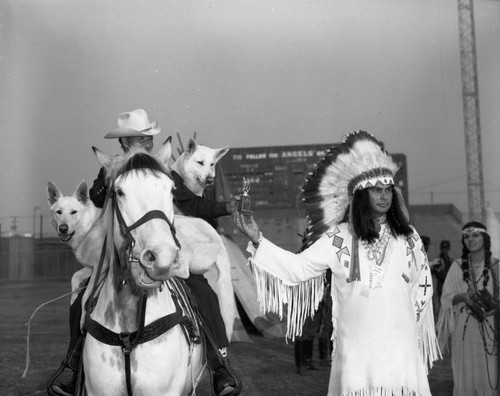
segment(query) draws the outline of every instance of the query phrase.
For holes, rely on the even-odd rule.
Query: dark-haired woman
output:
[[[328,394],[333,396],[382,395],[431,395],[425,367],[439,356],[434,329],[431,274],[420,237],[409,223],[401,194],[394,185],[394,177],[397,167],[372,135],[359,131],[351,134],[340,144],[335,146],[316,164],[315,171],[306,182],[304,189],[305,203],[310,205],[306,211],[309,227],[307,246],[298,254],[286,251],[264,238],[252,216],[237,212],[236,224],[249,239],[250,264],[257,279],[258,294],[265,309],[280,312],[283,304],[288,304],[288,336],[300,335],[300,325],[304,317],[314,312],[323,294],[323,279],[328,268],[332,271],[331,284],[333,335],[332,363]]]
[[[498,259],[491,256],[491,242],[490,237],[484,225],[478,222],[469,222],[463,227],[462,236],[463,253],[462,258],[454,261],[448,273],[443,286],[439,319],[437,326],[440,345],[446,352],[451,336],[451,355],[454,384],[454,395],[460,395],[467,396],[471,395],[492,396],[498,394],[498,338],[495,334],[494,314],[498,312]],[[482,303],[478,300],[479,293],[485,294],[486,289],[491,297],[493,304],[489,304],[484,299]],[[488,296],[482,298],[488,300]]]

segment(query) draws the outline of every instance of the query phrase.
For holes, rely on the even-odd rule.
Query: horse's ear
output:
[[[229,147],[227,145],[226,147],[217,149],[215,149],[215,162],[217,162],[229,151]]]
[[[47,194],[49,207],[50,207],[63,195],[55,184],[49,181],[47,185]]]
[[[172,152],[172,147],[171,142],[172,138],[170,135],[163,144],[159,151],[158,150],[157,155],[161,162],[166,166],[168,166],[168,161],[170,160]]]
[[[74,193],[75,197],[81,202],[85,205],[88,201],[89,197],[87,184],[85,180],[82,180],[78,185]]]
[[[113,158],[111,155],[103,153],[97,148],[93,146],[92,147],[92,148],[100,164],[106,168],[107,171],[109,169]]]
[[[196,141],[192,138],[190,138],[188,144],[188,146],[186,152],[187,155],[190,156],[196,151],[197,145]]]

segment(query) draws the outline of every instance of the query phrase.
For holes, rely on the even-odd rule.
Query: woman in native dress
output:
[[[316,165],[303,187],[302,197],[309,222],[303,249],[297,254],[284,250],[264,238],[252,216],[241,212],[236,215],[236,224],[249,239],[250,264],[256,277],[259,297],[264,309],[282,314],[284,303],[288,308],[288,336],[292,338],[299,334],[305,317],[314,313],[323,295],[324,275],[329,268],[332,272],[331,284],[333,335],[332,363],[328,395],[385,395],[430,395],[426,369],[439,355],[434,329],[432,302],[432,280],[427,257],[418,233],[410,226],[401,193],[394,185],[394,176],[398,168],[377,139],[363,130],[348,134],[344,141],[332,147]]]
[[[498,382],[498,335],[495,337],[495,327],[494,314],[498,312],[498,275],[499,261],[491,255],[491,240],[485,226],[478,222],[470,222],[464,225],[462,235],[463,254],[461,259],[454,260],[444,282],[441,300],[441,307],[437,326],[438,332],[438,339],[444,351],[448,349],[449,341],[451,337],[451,356],[454,385],[453,396],[489,396],[497,395],[499,391]],[[482,302],[478,299],[479,293],[486,294]],[[492,299],[492,305],[488,305],[488,298],[486,289]],[[496,310],[492,308],[496,304]]]

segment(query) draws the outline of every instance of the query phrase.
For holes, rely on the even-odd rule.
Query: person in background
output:
[[[312,370],[317,370],[317,368],[313,362],[313,354],[314,340],[318,333],[320,325],[322,312],[319,308],[315,315],[306,319],[302,328],[302,335],[295,338],[294,347],[294,352],[297,374],[302,375],[304,374],[303,369]]]
[[[331,271],[327,269],[326,282],[326,286],[324,295],[319,307],[322,312],[322,320],[321,320],[318,338],[319,356],[319,365],[323,367],[331,367],[331,360],[332,344],[331,339],[333,331],[332,322],[332,308],[331,285]]]
[[[426,253],[428,253],[428,252],[430,245],[431,242],[430,237],[423,235],[422,234],[421,239]]]
[[[437,325],[438,339],[443,352],[448,351],[451,338],[451,357],[454,385],[453,396],[469,396],[473,395],[490,396],[499,395],[499,369],[498,364],[499,336],[495,331],[494,314],[498,316],[499,298],[499,287],[498,283],[499,265],[498,258],[491,257],[491,239],[485,226],[479,222],[473,221],[464,225],[462,231],[462,257],[453,262],[448,272],[443,285],[439,317]]]
[[[333,345],[332,363],[328,394],[332,396],[379,395],[430,395],[426,367],[440,356],[435,335],[432,302],[432,282],[426,254],[420,236],[410,224],[402,195],[395,186],[394,178],[398,168],[381,143],[372,135],[363,131],[356,131],[334,146],[317,162],[302,188],[308,225],[306,246],[297,254],[282,249],[263,236],[252,215],[238,212],[235,217],[236,225],[249,240],[248,247],[250,265],[257,280],[258,294],[263,306],[278,312],[282,309],[282,303],[288,303],[287,335],[293,338],[303,323],[304,318],[313,314],[324,294],[324,280],[327,269],[331,270]]]
[[[330,367],[331,363],[330,355],[331,351],[332,320],[331,315],[332,306],[331,301],[330,285],[331,277],[331,271],[327,270],[325,289],[324,295],[313,318],[309,317],[305,320],[302,330],[302,335],[295,338],[294,348],[294,352],[297,374],[304,375],[304,368],[308,370],[317,370],[313,360],[314,340],[317,336],[318,342],[319,367]]]
[[[430,262],[431,270],[433,277],[433,284],[435,291],[433,299],[433,304],[434,308],[435,318],[437,320],[440,308],[440,299],[442,294],[442,290],[445,279],[453,260],[449,255],[450,250],[451,246],[449,240],[442,240],[440,243],[440,252],[438,257]]]

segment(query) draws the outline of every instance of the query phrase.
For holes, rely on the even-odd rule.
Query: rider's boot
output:
[[[78,370],[80,363],[81,355],[83,344],[83,337],[80,333],[80,336],[76,343],[71,350],[68,351],[67,357],[63,363],[64,365],[64,369],[68,369],[72,371],[71,379],[66,382],[59,382],[55,384],[54,383],[58,376],[55,377],[52,381],[51,389],[54,394],[60,396],[71,396],[75,395],[77,380]]]
[[[235,396],[240,394],[242,389],[242,383],[232,368],[228,358],[226,348],[223,348],[218,351],[215,350],[213,346],[209,345],[207,353],[208,366],[209,366],[212,376],[212,383],[214,394],[217,396]]]
[[[74,302],[70,307],[69,323],[70,327],[70,341],[66,357],[57,371],[49,380],[47,384],[47,390],[50,395],[65,396],[74,396],[77,382],[77,377],[83,345],[83,336],[80,330],[80,319],[82,311],[81,300],[83,294],[83,290]],[[58,378],[67,369],[72,371],[71,379],[67,382],[61,383],[62,382],[55,383]]]

